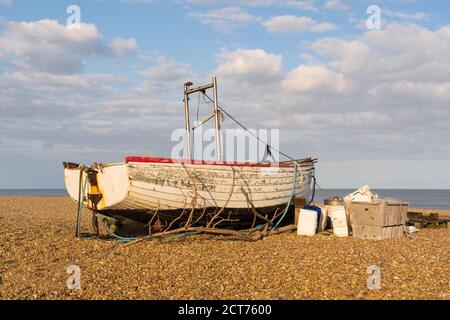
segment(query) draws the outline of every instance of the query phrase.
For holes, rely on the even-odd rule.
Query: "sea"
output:
[[[450,190],[440,190],[432,189],[434,190],[406,189],[373,189],[377,194],[383,198],[393,199],[408,203],[410,207],[417,208],[424,208],[444,210],[450,210]],[[355,189],[323,189],[319,190],[316,190],[315,202],[323,202],[324,199],[334,196],[338,196],[341,198],[355,191]]]
[[[374,189],[381,197],[399,200],[409,203],[410,207],[419,208],[425,208],[446,210],[450,210],[450,190],[440,190],[398,189]],[[24,196],[47,197],[68,197],[68,192],[64,189],[0,189],[0,196]],[[354,189],[317,189],[316,192],[314,202],[323,202],[324,199],[334,196],[338,196],[341,198],[348,194],[356,190]]]

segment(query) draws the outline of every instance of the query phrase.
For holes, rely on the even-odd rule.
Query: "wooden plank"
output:
[[[415,208],[409,208],[407,217],[409,222],[413,222],[416,227],[430,226],[440,226],[444,225],[448,227],[450,220],[450,211],[446,210],[425,209]]]
[[[427,209],[416,208],[408,208],[408,215],[421,215],[427,217],[433,216],[437,216],[439,220],[450,220],[450,210]]]

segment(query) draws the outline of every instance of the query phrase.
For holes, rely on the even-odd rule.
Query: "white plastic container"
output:
[[[379,199],[379,195],[370,188],[371,187],[367,185],[360,188],[354,192],[344,197],[344,201],[346,202],[350,202],[354,201],[359,202],[372,202],[375,200]]]
[[[346,211],[344,206],[327,206],[329,216],[331,217],[332,224],[333,226],[334,234],[339,237],[345,237],[349,236],[348,226],[347,219]]]
[[[299,215],[297,229],[297,235],[313,236],[316,234],[318,223],[318,213],[315,211],[311,210],[301,209]]]

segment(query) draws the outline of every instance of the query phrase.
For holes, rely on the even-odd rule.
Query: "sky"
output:
[[[450,183],[450,5],[448,1],[395,0],[389,1],[349,0],[180,0],[40,1],[0,0],[0,188],[64,188],[62,162],[121,162],[127,155],[147,155],[170,157],[173,146],[172,133],[184,126],[183,83],[190,81],[197,85],[208,83],[214,75],[218,78],[220,103],[250,129],[280,130],[280,150],[295,158],[312,157],[320,159],[315,172],[321,188],[354,188],[367,184],[376,188],[449,189]],[[202,119],[211,112],[211,104],[192,96],[193,116]],[[232,128],[236,125],[225,116],[223,128]],[[79,8],[79,25],[73,25],[77,22],[73,4]]]

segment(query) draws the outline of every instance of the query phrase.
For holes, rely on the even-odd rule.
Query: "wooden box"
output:
[[[408,204],[404,203],[384,200],[378,200],[370,203],[360,202],[351,202],[348,207],[348,211],[351,225],[385,227],[403,225],[406,223],[407,212]]]
[[[360,225],[352,225],[353,235],[354,237],[362,239],[375,240],[381,240],[393,238],[399,238],[403,236],[403,231],[404,225],[395,226],[381,227],[383,226]]]

